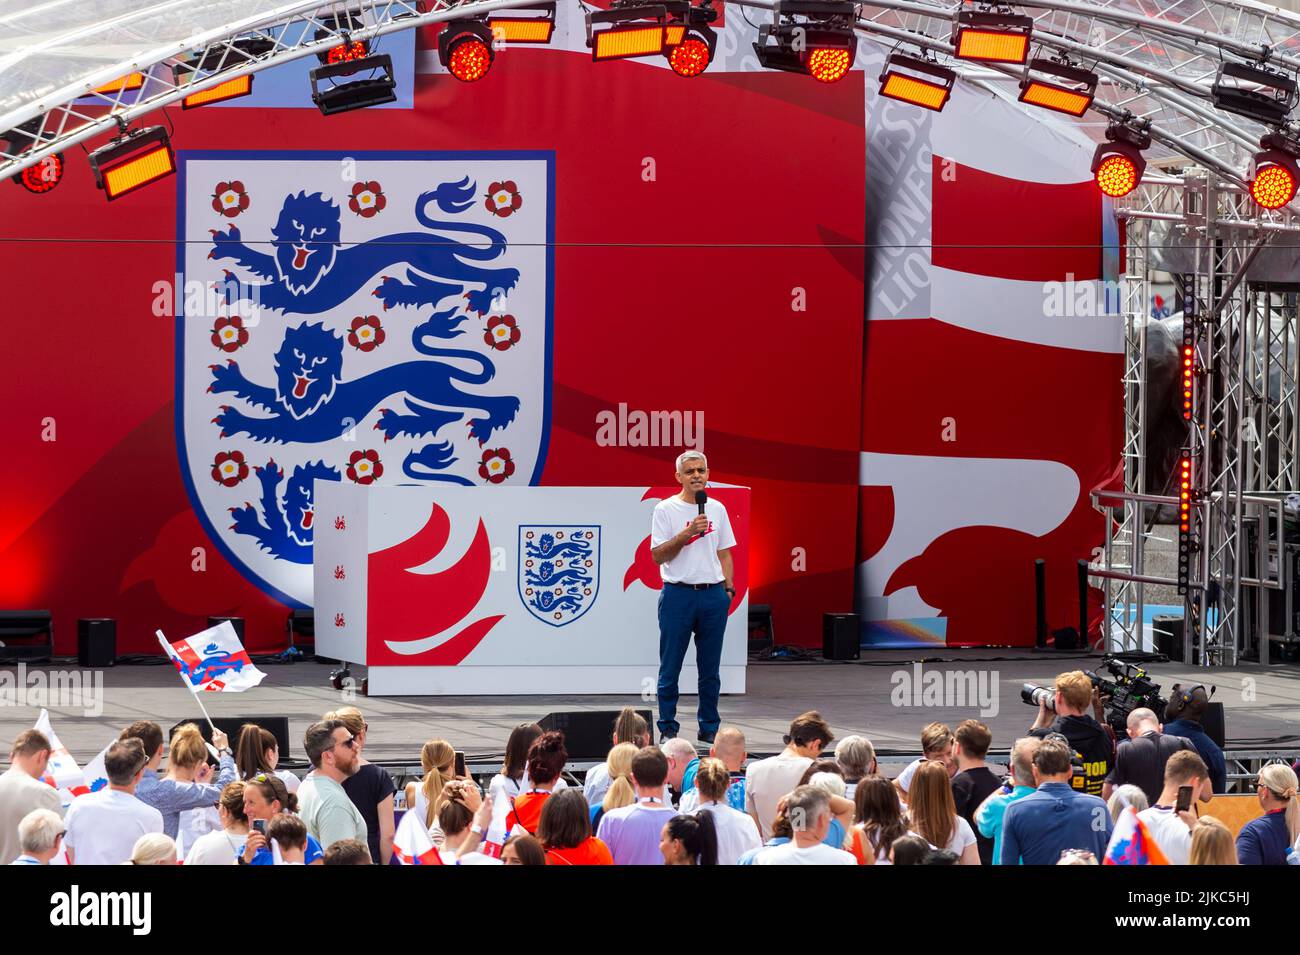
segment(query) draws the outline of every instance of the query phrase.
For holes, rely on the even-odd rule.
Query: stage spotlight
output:
[[[542,44],[550,43],[554,30],[556,4],[552,2],[532,6],[517,8],[505,11],[501,15],[489,14],[488,23],[492,37],[497,43]]]
[[[493,35],[484,19],[467,19],[448,22],[438,37],[439,60],[453,77],[463,82],[471,82],[481,79],[491,67],[494,60]]]
[[[1113,198],[1120,198],[1132,192],[1140,182],[1146,163],[1141,151],[1150,146],[1150,134],[1122,124],[1111,124],[1106,131],[1107,142],[1099,144],[1094,154],[1091,170],[1099,187],[1104,194]]]
[[[1279,133],[1265,135],[1261,140],[1263,151],[1255,155],[1252,162],[1253,172],[1249,184],[1252,199],[1262,208],[1268,210],[1278,209],[1290,203],[1296,195],[1300,177],[1300,167],[1297,163],[1297,158],[1300,154],[1300,142],[1288,138]]]
[[[1033,21],[1031,17],[1007,13],[980,11],[959,11],[955,19],[951,41],[957,58],[972,61],[1023,64],[1027,58]]]
[[[274,40],[258,36],[236,38],[230,42],[207,47],[202,53],[176,65],[177,70],[210,74],[226,69],[263,56],[275,49],[276,45]]]
[[[1028,63],[1020,85],[1020,101],[1080,118],[1093,102],[1098,79],[1096,73],[1062,62],[1036,58]]]
[[[774,5],[774,22],[759,26],[759,39],[752,45],[760,64],[763,68],[805,73],[821,82],[830,83],[840,80],[851,68],[856,51],[856,35],[853,29],[857,9],[853,3],[816,0],[779,0]]]
[[[955,71],[945,68],[930,60],[899,53],[889,55],[880,77],[880,95],[935,111],[941,111],[948,100],[956,79]]]
[[[340,42],[316,54],[323,66],[364,59],[370,52],[369,43],[365,41],[353,40],[350,34],[360,31],[363,27],[360,11],[352,11],[325,16],[321,19],[323,26],[316,30],[314,36],[317,41],[323,41],[335,37],[342,37]]]
[[[346,61],[313,69],[310,74],[313,101],[325,116],[397,101],[394,73],[390,54],[380,54],[360,60]],[[344,83],[336,82],[337,78],[351,76],[359,73],[381,71],[381,76],[370,76]],[[320,84],[324,80],[330,81],[330,85],[322,88]]]
[[[89,155],[90,166],[95,178],[96,186],[104,191],[108,200],[113,200],[175,173],[176,169],[175,159],[166,130],[161,125],[124,134],[105,146],[99,148]]]
[[[1211,88],[1212,100],[1219,109],[1273,126],[1282,124],[1297,102],[1297,84],[1291,77],[1267,69],[1229,61],[1221,63]]]
[[[706,0],[698,6],[694,6],[687,0],[670,0],[665,5],[672,19],[668,23],[666,29],[666,49],[664,54],[674,72],[683,77],[694,77],[705,71],[711,62],[715,52],[717,40],[716,32],[708,25],[717,19],[717,11],[711,6],[711,0]]]
[[[12,178],[16,184],[35,194],[49,193],[61,180],[64,172],[64,158],[62,153],[55,153],[45,157]],[[0,135],[0,139],[5,145],[4,151],[13,156],[26,152],[48,138],[42,135],[45,116],[38,116],[19,126]]]
[[[143,72],[135,71],[94,89],[94,93],[108,95],[139,90],[143,86],[145,77]]]
[[[1178,541],[1179,563],[1177,579],[1177,593],[1184,596],[1189,590],[1191,557],[1193,550],[1191,532],[1191,507],[1194,496],[1192,488],[1193,473],[1192,468],[1192,457],[1189,449],[1183,448],[1180,453],[1178,476],[1179,486],[1179,518]]]
[[[1195,328],[1194,323],[1190,317],[1185,315],[1183,324],[1182,365],[1182,416],[1185,421],[1191,421],[1193,413],[1193,401],[1195,366]]]
[[[666,41],[667,9],[663,4],[635,5],[617,2],[608,10],[587,12],[586,17],[587,46],[591,48],[594,61],[659,55],[665,52]]]
[[[253,79],[253,74],[246,74],[222,82],[212,87],[186,96],[182,101],[182,108],[186,110],[251,95]]]

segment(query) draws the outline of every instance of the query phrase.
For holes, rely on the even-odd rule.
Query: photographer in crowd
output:
[[[1053,733],[1063,736],[1081,760],[1081,771],[1074,774],[1071,783],[1076,790],[1094,796],[1100,796],[1114,758],[1114,747],[1111,734],[1101,721],[1103,716],[1101,699],[1087,674],[1077,670],[1061,674],[1056,678],[1050,704],[1045,695],[1040,695],[1038,716],[1028,735],[1044,738]],[[1087,713],[1091,707],[1096,716]]]

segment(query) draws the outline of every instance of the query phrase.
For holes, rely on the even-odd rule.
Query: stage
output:
[[[982,648],[921,657],[913,651],[873,651],[858,662],[753,662],[748,667],[748,693],[721,699],[723,722],[743,729],[752,756],[777,752],[790,719],[804,710],[820,709],[838,737],[865,734],[877,746],[883,773],[895,775],[918,750],[921,726],[936,719],[954,726],[964,718],[981,718],[993,730],[993,753],[1004,752],[1033,722],[1034,710],[1019,700],[1023,682],[1049,683],[1059,671],[1096,668],[1100,656],[1035,654],[1028,651]],[[385,765],[417,767],[420,745],[429,738],[444,737],[465,753],[477,771],[489,771],[497,764],[511,727],[558,710],[614,710],[626,705],[653,708],[653,703],[633,696],[368,697],[356,695],[370,727],[366,756]],[[1226,711],[1228,751],[1295,756],[1300,752],[1300,666],[1246,664],[1207,671],[1172,663],[1150,664],[1147,670],[1166,696],[1171,684],[1215,683]],[[61,670],[61,674],[102,675],[102,712],[88,716],[80,706],[48,706],[52,725],[82,766],[124,726],[137,719],[152,719],[164,727],[200,714],[170,666],[121,665],[102,671]],[[293,744],[284,765],[302,764],[301,733],[324,712],[348,701],[328,684],[332,666],[302,661],[291,665],[265,664],[266,681],[244,694],[206,694],[204,700],[213,716],[287,715]],[[5,746],[38,718],[39,705],[28,705],[14,666],[7,666],[0,684],[0,742]],[[679,712],[684,736],[693,739],[694,697],[683,697]],[[939,683],[934,673],[942,674],[950,698],[938,706],[924,688]],[[44,666],[26,670],[28,694],[40,674],[54,671]],[[948,705],[953,688],[966,693],[965,705]],[[589,765],[575,759],[574,770]]]

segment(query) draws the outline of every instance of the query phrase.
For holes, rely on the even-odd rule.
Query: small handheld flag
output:
[[[164,650],[191,692],[241,692],[256,686],[265,678],[265,673],[255,667],[228,620],[220,624],[172,644],[158,630],[157,635]]]
[[[1130,806],[1124,809],[1116,823],[1103,861],[1103,865],[1167,865],[1168,861],[1134,808]]]
[[[401,865],[444,865],[439,852],[434,845],[428,831],[415,812],[409,810],[404,813],[393,837],[393,854]]]

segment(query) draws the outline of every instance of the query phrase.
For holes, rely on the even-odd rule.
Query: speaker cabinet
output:
[[[78,666],[85,668],[104,668],[113,666],[116,658],[116,620],[109,618],[83,618],[78,620]]]
[[[857,614],[847,614],[825,613],[823,617],[823,655],[826,660],[856,660],[860,658],[860,643],[859,622]]]

